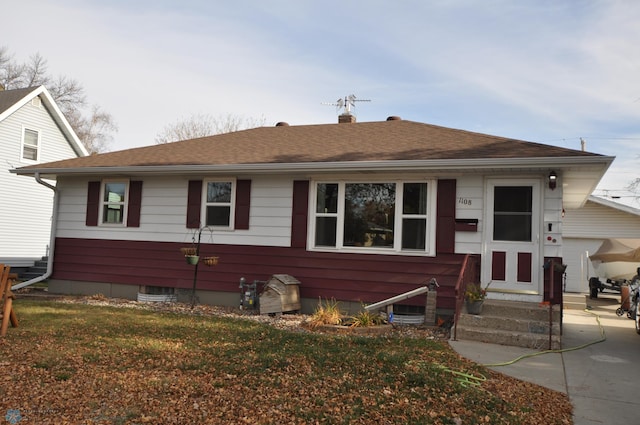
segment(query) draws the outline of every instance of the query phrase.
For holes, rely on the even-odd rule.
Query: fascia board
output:
[[[394,161],[327,162],[323,163],[285,163],[210,165],[169,165],[147,166],[99,167],[61,168],[52,168],[34,166],[9,170],[13,173],[21,175],[32,175],[39,173],[46,175],[116,175],[129,174],[133,175],[154,174],[177,174],[257,172],[263,173],[308,172],[391,171],[458,170],[473,169],[538,169],[542,167],[568,167],[601,165],[603,174],[615,157],[599,156],[580,157],[485,159]]]

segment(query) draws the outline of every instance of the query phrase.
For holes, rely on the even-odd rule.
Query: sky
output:
[[[38,53],[47,60],[50,74],[70,76],[83,84],[88,100],[111,114],[118,126],[110,151],[150,145],[166,126],[194,115],[235,116],[263,120],[266,126],[282,121],[295,125],[336,123],[340,111],[331,104],[353,93],[359,101],[352,110],[358,122],[381,121],[394,114],[403,119],[581,150],[581,138],[587,151],[617,157],[594,193],[639,203],[624,189],[640,175],[640,4],[635,0],[414,0],[392,1],[370,0],[237,0],[232,2],[217,0],[23,0],[3,4],[0,42],[21,62]]]

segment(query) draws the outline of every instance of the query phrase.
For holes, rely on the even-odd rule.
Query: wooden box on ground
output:
[[[260,314],[266,314],[279,313],[298,310],[301,308],[299,292],[299,288],[300,282],[292,276],[285,274],[276,274],[271,277],[265,285],[259,299]]]

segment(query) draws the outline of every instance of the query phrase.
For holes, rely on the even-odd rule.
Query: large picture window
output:
[[[314,198],[315,202],[312,224],[314,228],[311,244],[314,249],[337,249],[369,251],[382,250],[428,253],[433,245],[433,215],[428,182],[414,182],[388,181],[386,182],[319,182],[314,185]]]

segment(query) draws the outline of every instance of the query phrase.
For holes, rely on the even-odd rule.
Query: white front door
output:
[[[529,179],[492,179],[487,181],[487,196],[485,245],[482,268],[483,286],[489,285],[489,291],[518,294],[536,295],[542,293],[539,279],[542,266],[540,262],[540,223],[541,185],[539,180]]]

